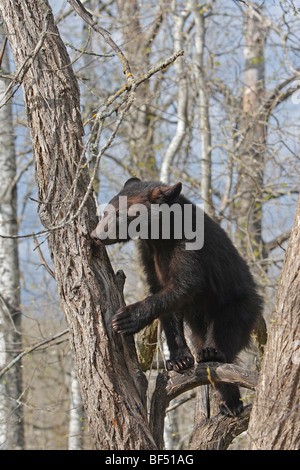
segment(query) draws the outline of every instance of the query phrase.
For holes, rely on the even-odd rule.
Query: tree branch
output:
[[[235,384],[248,389],[255,390],[258,378],[258,374],[256,372],[247,370],[233,364],[209,363],[203,363],[198,365],[192,370],[185,374],[179,374],[175,372],[171,372],[169,376],[170,379],[166,387],[167,397],[169,401],[173,399],[184,392],[197,386],[202,385],[221,382]]]
[[[165,371],[159,374],[157,378],[155,390],[152,397],[150,412],[150,428],[158,448],[162,448],[163,440],[163,434],[165,411],[170,401],[179,395],[189,390],[201,385],[212,384],[222,382],[235,384],[248,389],[255,390],[258,379],[258,373],[244,369],[233,364],[207,363],[203,363],[196,366],[192,369],[182,374],[171,372],[169,374]]]
[[[67,334],[70,331],[67,329],[51,337],[44,340],[28,348],[27,348],[14,358],[11,362],[1,369],[0,374],[0,379],[18,362],[25,356],[45,345]]]
[[[55,279],[55,275],[51,268],[48,265],[44,257],[40,248],[40,245],[37,240],[35,236],[34,237],[34,242],[37,250],[43,266],[44,266],[47,271],[51,276],[54,280]]]
[[[281,246],[285,241],[289,240],[291,232],[291,230],[288,230],[279,235],[279,236],[268,242],[264,243],[264,256],[265,258],[268,257],[269,253],[274,249]]]
[[[2,65],[2,63],[4,55],[6,48],[7,42],[8,40],[6,36],[4,39],[4,41],[1,48],[0,55],[0,68]]]
[[[83,5],[80,0],[67,0],[70,4],[82,19],[93,29],[101,35],[104,39],[116,53],[123,67],[123,73],[125,74],[126,80],[128,85],[132,83],[133,78],[129,64],[127,59],[122,51],[113,40],[110,35],[110,33],[98,25],[93,19],[92,15],[87,11]]]
[[[251,411],[253,405],[247,405],[239,416],[234,418],[218,414],[209,419],[202,420],[195,429],[190,447],[191,450],[226,450],[236,436],[247,430]]]
[[[274,108],[287,99],[295,92],[300,89],[300,85],[299,81],[300,77],[300,68],[296,72],[287,77],[272,90],[268,92],[264,101],[263,106],[266,112],[270,113]],[[299,80],[296,86],[290,88],[282,93],[282,90],[292,82],[297,81],[295,80]]]

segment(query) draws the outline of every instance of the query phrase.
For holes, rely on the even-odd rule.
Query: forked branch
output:
[[[150,413],[150,428],[153,436],[158,448],[162,448],[163,442],[163,435],[165,412],[170,401],[184,392],[201,385],[212,384],[220,382],[235,384],[245,388],[255,390],[258,379],[258,373],[256,372],[247,370],[233,364],[207,363],[202,363],[182,375],[175,372],[168,373],[165,371],[159,374],[157,378],[155,390],[152,397]]]

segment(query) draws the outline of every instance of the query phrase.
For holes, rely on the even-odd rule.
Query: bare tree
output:
[[[150,54],[154,49],[153,39],[166,17],[166,10],[145,27],[140,16],[141,2],[125,2],[128,9],[123,11],[119,1],[123,38],[129,62],[120,49],[115,48],[116,57],[107,65],[119,73],[121,62],[126,84],[111,96],[109,89],[104,89],[102,107],[94,101],[94,117],[89,119],[90,133],[84,140],[79,105],[79,91],[70,61],[53,20],[47,0],[39,2],[4,0],[0,7],[16,64],[16,73],[6,92],[3,103],[8,103],[10,97],[22,83],[35,156],[40,217],[48,240],[59,292],[69,329],[83,402],[97,449],[146,449],[162,448],[164,417],[167,404],[185,390],[220,380],[233,382],[254,389],[257,376],[247,382],[251,374],[235,367],[210,365],[209,375],[205,366],[198,366],[189,374],[159,374],[151,404],[149,423],[147,418],[146,395],[147,381],[137,361],[133,340],[124,340],[111,330],[111,316],[124,302],[122,294],[122,275],[113,272],[105,250],[93,247],[89,235],[97,220],[92,188],[99,161],[123,124],[132,151],[130,171],[140,167],[142,177],[149,176],[148,170],[138,156],[141,151],[148,162],[154,163],[152,104],[149,100],[150,87],[147,81],[153,71],[138,78],[139,74],[150,68]],[[191,175],[185,161],[180,163],[184,176],[193,188],[200,186],[207,210],[212,209],[220,222],[225,215],[241,235],[241,248],[258,270],[277,243],[288,238],[289,232],[266,244],[262,236],[262,210],[265,194],[278,198],[290,190],[272,191],[265,187],[267,143],[267,130],[271,113],[295,91],[295,87],[286,88],[300,75],[296,69],[268,92],[264,84],[264,37],[273,26],[262,10],[251,8],[250,2],[243,2],[249,9],[245,15],[245,49],[249,56],[240,86],[231,87],[215,75],[217,67],[211,42],[209,22],[212,3],[196,9],[195,2],[171,2],[158,2],[178,7],[167,13],[173,22],[175,11],[178,45],[183,48],[189,40],[195,55],[189,69],[189,61],[178,63],[171,84],[181,85],[176,102],[173,90],[161,87],[170,97],[162,101],[157,114],[176,109],[178,119],[165,118],[165,122],[177,128],[170,143],[165,138],[165,148],[172,153],[167,168],[167,180],[175,168],[170,165],[183,154],[183,137],[192,137],[193,127],[201,132],[196,154],[201,174]],[[208,448],[214,440],[219,448],[226,448],[234,435],[247,427],[250,410],[249,406],[238,419],[214,417],[202,433],[195,429],[194,448]],[[80,2],[71,0],[72,5],[92,29],[114,49],[112,38],[82,7]],[[216,108],[208,108],[221,97],[221,105],[228,111],[232,135],[221,122],[224,113],[216,125]],[[107,142],[101,149],[97,144],[86,161],[85,152],[94,140],[98,145],[105,121]],[[188,80],[191,69],[197,78],[192,87],[198,91],[191,97]],[[133,29],[144,47],[129,47]],[[225,163],[214,157],[218,144],[226,152]],[[199,126],[192,114],[197,105],[201,122]],[[227,171],[221,178],[213,172],[218,166]],[[157,158],[150,177],[158,173],[159,166]],[[189,97],[198,104],[188,107]],[[253,442],[260,443],[252,429]],[[128,167],[118,159],[118,163],[128,171]],[[192,154],[195,146],[186,146]],[[107,88],[105,82],[100,80],[101,86]],[[132,22],[127,22],[132,11]],[[190,159],[187,150],[184,158]]]
[[[69,59],[56,27],[47,0],[37,3],[31,0],[22,3],[6,0],[0,8],[17,67],[16,76],[22,79],[28,121],[31,133],[35,156],[40,218],[45,228],[59,292],[69,329],[72,347],[76,358],[76,369],[84,405],[97,449],[152,449],[162,446],[162,438],[164,411],[169,401],[183,391],[209,381],[206,366],[199,366],[192,375],[182,377],[176,374],[170,388],[165,372],[159,376],[155,394],[153,398],[149,424],[147,419],[146,394],[147,382],[139,367],[132,338],[125,340],[111,330],[111,316],[123,304],[122,289],[124,280],[121,273],[114,274],[105,250],[93,247],[89,234],[96,224],[96,210],[91,190],[92,185],[86,165],[82,138],[83,132],[79,109],[79,92]],[[234,381],[251,387],[255,386],[255,378],[251,381],[243,379],[243,372],[236,368],[219,367],[211,365],[211,377],[215,380]],[[85,20],[91,20],[80,4],[71,1]],[[120,113],[118,126],[130,104],[130,99]],[[127,64],[123,63],[127,75],[131,76]]]
[[[255,14],[256,10],[252,8],[245,11],[245,42],[244,55],[245,59],[244,86],[242,99],[243,109],[240,118],[240,129],[241,141],[237,157],[239,167],[238,174],[237,191],[240,195],[239,201],[237,225],[237,239],[241,250],[248,259],[253,259],[254,248],[261,255],[262,247],[262,216],[261,205],[263,186],[263,180],[265,168],[266,142],[266,118],[262,104],[265,93],[265,74],[264,49],[267,31],[260,16]]]

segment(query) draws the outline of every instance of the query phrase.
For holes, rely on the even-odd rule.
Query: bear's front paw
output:
[[[115,330],[125,336],[132,335],[136,333],[142,329],[145,325],[143,323],[139,318],[139,314],[138,309],[139,301],[138,303],[123,307],[115,314],[112,320],[112,325]]]

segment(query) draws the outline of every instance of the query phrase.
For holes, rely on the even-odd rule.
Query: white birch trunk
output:
[[[2,379],[0,382],[0,450],[7,450],[7,430],[6,409],[6,388],[5,383]],[[6,348],[4,330],[2,314],[0,316],[0,370],[5,366],[7,361],[6,358]]]
[[[83,446],[82,425],[82,421],[84,413],[83,408],[78,380],[77,379],[75,367],[73,366],[71,371],[70,390],[70,414],[69,429],[68,450],[82,450]]]
[[[204,57],[205,35],[205,19],[203,13],[200,13],[200,9],[196,0],[190,0],[189,4],[193,12],[195,20],[195,43],[196,55],[195,60],[197,81],[199,85],[199,110],[201,133],[201,196],[204,206],[205,212],[212,216],[213,215],[211,183],[211,135],[209,111],[209,98],[207,90],[204,69]]]
[[[0,368],[14,357],[13,350],[21,349],[20,322],[20,300],[18,254],[18,245],[16,239],[0,237]],[[13,236],[17,234],[16,195],[16,189],[13,183],[16,173],[15,151],[11,104],[9,103],[0,109],[0,234],[6,236]],[[0,449],[22,449],[24,444],[22,408],[16,400],[20,397],[22,388],[20,363],[14,367],[13,371],[8,372],[0,385]],[[8,80],[1,78],[0,83],[0,103],[9,84]],[[2,65],[2,69],[7,75],[9,65],[6,53]]]
[[[170,169],[175,156],[181,146],[186,133],[187,125],[187,114],[188,94],[186,72],[183,58],[178,58],[174,64],[175,69],[178,81],[177,106],[177,127],[176,132],[169,145],[165,156],[162,162],[160,174],[160,182],[169,183],[170,175]],[[183,26],[188,15],[187,11],[179,13],[174,12],[174,52],[183,49]]]

